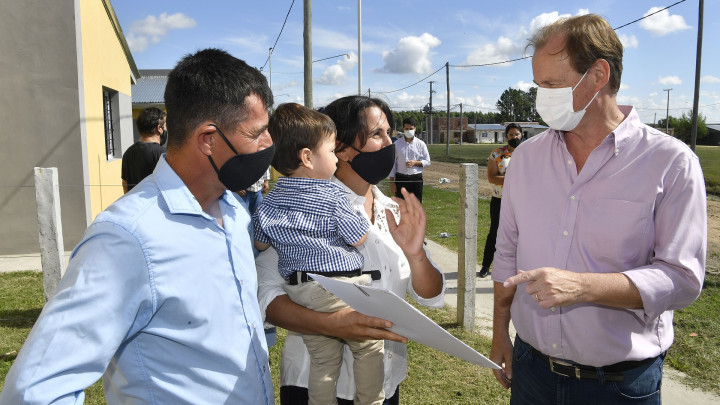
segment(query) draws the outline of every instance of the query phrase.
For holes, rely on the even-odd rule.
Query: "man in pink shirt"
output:
[[[532,60],[534,80],[538,87],[536,110],[551,129],[522,143],[513,153],[513,163],[506,172],[493,272],[495,303],[491,359],[504,367],[494,373],[501,384],[512,389],[511,404],[661,403],[660,392],[664,356],[673,339],[672,311],[690,305],[701,291],[705,270],[707,235],[706,202],[704,180],[697,156],[682,142],[643,124],[632,106],[618,106],[615,98],[621,82],[623,48],[616,34],[605,20],[593,14],[563,19],[538,31],[529,41],[535,51]],[[518,332],[513,345],[508,330],[510,319]]]

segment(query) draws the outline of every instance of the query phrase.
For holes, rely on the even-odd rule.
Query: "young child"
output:
[[[287,282],[284,288],[293,302],[319,312],[335,312],[348,306],[307,276],[314,273],[362,284],[370,284],[371,276],[361,272],[364,263],[363,256],[355,247],[365,242],[369,226],[365,218],[351,206],[341,187],[329,181],[336,169],[337,161],[334,151],[336,143],[336,130],[333,121],[323,114],[298,104],[289,103],[280,105],[270,119],[268,128],[276,149],[272,166],[283,175],[264,199],[253,218],[256,248],[263,250],[272,245],[279,254],[278,269]],[[302,335],[311,359],[309,382],[309,404],[336,404],[336,385],[340,370],[344,345],[348,345],[354,356],[354,372],[356,388],[355,404],[382,404],[384,396],[383,340],[354,341],[319,335]]]

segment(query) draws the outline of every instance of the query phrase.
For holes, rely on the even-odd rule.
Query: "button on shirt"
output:
[[[206,213],[163,157],[152,175],[98,216],[74,251],[56,295],[47,303],[7,377],[0,401],[3,405],[28,404],[74,404],[83,402],[83,390],[102,376],[108,404],[274,404],[273,388],[268,366],[268,354],[257,299],[257,282],[251,245],[250,218],[231,193],[225,192],[219,202],[224,227]]]
[[[444,274],[443,277],[443,290],[438,296],[426,299],[419,296],[412,288],[411,275],[409,264],[401,249],[394,241],[389,231],[385,209],[390,209],[399,220],[399,213],[397,204],[383,194],[377,187],[373,186],[374,206],[374,222],[370,226],[366,242],[358,248],[364,259],[364,271],[381,270],[381,279],[372,282],[372,286],[388,289],[403,298],[408,294],[421,305],[435,308],[444,306]],[[282,356],[280,382],[281,386],[308,387],[310,359],[301,336],[290,331],[286,338]],[[284,282],[277,270],[277,254],[274,249],[270,248],[258,255],[256,262],[258,271],[260,308],[264,311],[276,297],[285,293],[283,286]],[[390,397],[405,378],[407,371],[407,357],[406,344],[385,340],[384,379],[385,396]],[[345,347],[343,362],[337,386],[337,394],[340,398],[352,400],[354,396],[355,386],[352,368],[352,353]],[[332,181],[343,189],[352,206],[368,220],[364,209],[365,197],[356,194],[333,176]]]
[[[368,221],[350,205],[343,188],[327,180],[297,177],[281,177],[275,186],[265,198],[255,214],[253,220],[256,240],[266,244],[272,244],[279,253],[278,267],[281,275],[286,279],[296,271],[316,272],[347,271],[361,269],[363,265],[363,256],[352,245],[358,243],[368,231]]]
[[[698,158],[685,144],[642,123],[632,106],[619,106],[627,118],[590,154],[579,175],[565,143],[563,132],[551,130],[530,139],[515,150],[506,176],[492,280],[502,282],[519,271],[548,266],[583,273],[624,273],[640,291],[644,309],[634,310],[582,303],[560,308],[542,309],[521,285],[516,289],[511,309],[511,317],[519,337],[547,355],[587,365],[602,366],[628,360],[641,360],[657,356],[671,345],[673,338],[672,311],[690,305],[700,293],[705,269],[707,234],[706,203],[704,181]]]
[[[411,175],[422,173],[424,167],[431,165],[430,156],[426,144],[421,140],[414,137],[412,142],[407,142],[404,136],[395,141],[396,154],[394,166],[389,176],[394,178],[396,173]],[[422,163],[422,167],[413,166],[408,168],[405,163],[410,160],[417,160]]]

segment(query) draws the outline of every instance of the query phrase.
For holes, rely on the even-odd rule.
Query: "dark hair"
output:
[[[505,132],[506,137],[511,128],[512,129],[514,128],[519,130],[521,133],[521,134],[523,133],[523,129],[522,128],[519,124],[515,123],[510,123],[506,126],[505,131]]]
[[[384,101],[380,99],[363,96],[347,96],[336,100],[325,107],[324,113],[330,117],[334,123],[337,129],[337,140],[340,144],[336,150],[336,152],[342,151],[354,143],[355,139],[359,137],[361,149],[366,143],[369,129],[366,126],[365,120],[366,116],[366,109],[373,107],[377,107],[381,109],[386,116],[388,123],[393,123],[393,118],[392,111]]]
[[[299,154],[302,149],[307,148],[314,150],[319,147],[324,139],[337,131],[331,118],[314,110],[295,103],[284,103],[277,107],[270,119],[268,129],[275,146],[275,153],[271,164],[277,171],[286,176],[290,175],[300,166],[301,162]]]
[[[559,33],[564,35],[565,42],[563,50],[568,55],[570,64],[575,71],[581,74],[585,72],[599,59],[604,59],[609,64],[610,70],[609,82],[611,94],[617,94],[621,83],[623,50],[623,46],[616,33],[605,19],[597,15],[589,14],[567,18],[562,18],[550,25],[540,28],[529,40],[528,47],[532,47],[536,50],[542,48],[554,35]]]
[[[183,57],[169,74],[164,96],[168,115],[167,125],[169,134],[168,149],[178,148],[183,145],[193,130],[207,120],[212,121],[227,132],[232,132],[240,122],[246,119],[249,111],[246,98],[254,93],[267,107],[273,105],[273,97],[265,76],[256,69],[222,50],[210,48]]]
[[[408,124],[414,127],[416,127],[416,122],[415,118],[410,116],[411,117],[405,117],[403,120],[403,126],[406,124]]]
[[[166,113],[155,107],[149,107],[140,111],[140,112],[136,120],[137,129],[141,136],[150,136],[154,135],[158,125],[163,125],[165,122]]]

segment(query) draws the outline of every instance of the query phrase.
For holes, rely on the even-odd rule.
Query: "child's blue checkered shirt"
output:
[[[274,188],[265,196],[253,219],[256,240],[273,245],[279,254],[278,268],[281,274],[286,280],[294,271],[320,272],[357,270],[363,268],[363,256],[351,245],[356,243],[369,231],[369,224],[362,214],[352,207],[341,187],[327,180],[293,177],[280,177]]]

